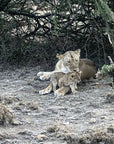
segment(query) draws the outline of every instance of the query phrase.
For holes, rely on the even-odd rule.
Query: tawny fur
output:
[[[70,72],[66,74],[61,72],[55,72],[55,73],[51,75],[50,82],[52,83],[53,91],[55,92],[57,88],[57,86],[60,88],[64,86],[64,87],[69,86],[71,89],[72,93],[76,93],[77,91],[76,92],[77,87],[77,83],[78,83],[82,80],[80,79],[81,75],[81,72],[78,70],[74,72]]]
[[[58,53],[57,57],[59,60],[56,65],[55,68],[55,70],[50,72],[40,72],[36,75],[42,80],[49,79],[53,73],[57,72],[67,73],[75,71],[78,67],[82,73],[81,76],[81,80],[88,79],[95,76],[96,72],[96,68],[94,64],[91,60],[87,59],[80,59],[80,49],[79,49],[75,51],[68,51],[63,54],[64,55],[59,55]],[[70,89],[70,87],[66,87],[64,86],[55,91],[55,94],[58,95],[65,95]],[[52,82],[47,88],[40,91],[38,92],[41,94],[46,94],[51,92],[53,88],[52,87]]]

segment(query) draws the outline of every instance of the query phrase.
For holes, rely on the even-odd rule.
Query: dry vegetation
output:
[[[11,112],[10,111],[7,107],[7,106],[0,104],[0,124],[6,125],[14,123],[13,122],[13,113]]]

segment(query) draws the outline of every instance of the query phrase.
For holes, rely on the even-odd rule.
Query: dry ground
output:
[[[114,101],[114,91],[111,86],[107,85],[106,86],[107,82],[95,80],[82,83],[79,84],[78,88],[78,92],[76,95],[68,94],[66,96],[56,97],[52,93],[47,95],[39,95],[38,91],[46,87],[49,82],[45,81],[35,80],[36,73],[42,69],[39,66],[35,67],[23,67],[19,68],[9,67],[5,71],[3,65],[0,68],[0,104],[6,105],[8,109],[13,115],[13,123],[9,123],[5,122],[7,117],[1,117],[0,134],[0,144],[114,144],[114,106],[113,108]],[[5,112],[2,114],[5,115]]]

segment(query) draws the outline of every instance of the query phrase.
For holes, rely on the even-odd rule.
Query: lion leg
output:
[[[64,96],[67,92],[68,94],[68,92],[70,89],[69,85],[68,87],[66,86],[67,87],[62,87],[56,90],[54,93],[55,96]]]
[[[52,83],[50,83],[47,88],[44,89],[39,91],[39,94],[43,95],[46,94],[50,93],[52,90]]]
[[[77,84],[76,83],[72,83],[74,84],[70,85],[71,90],[73,94],[77,93],[77,89],[76,91],[77,87]]]
[[[50,81],[52,84],[52,88],[53,92],[55,92],[57,88],[58,83],[57,82],[56,75],[51,75],[50,80]]]
[[[53,74],[56,72],[59,72],[55,70],[56,71],[46,72],[38,72],[37,75],[41,80],[48,80],[51,76]]]
[[[52,72],[38,72],[37,75],[41,80],[48,80],[49,79]]]
[[[55,92],[57,88],[57,81],[53,82],[52,81],[53,88],[53,92]]]

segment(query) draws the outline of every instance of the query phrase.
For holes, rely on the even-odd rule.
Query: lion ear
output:
[[[76,54],[80,54],[81,50],[79,49],[78,48],[75,52]]]
[[[59,54],[57,52],[56,56],[59,60],[63,58],[65,56],[61,54]]]

